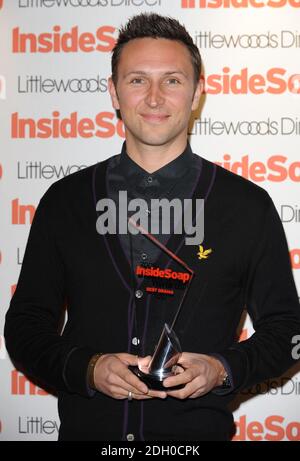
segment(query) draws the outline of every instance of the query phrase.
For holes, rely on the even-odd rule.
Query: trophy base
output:
[[[163,376],[155,375],[142,372],[137,366],[129,366],[128,368],[142,381],[147,385],[149,389],[162,391],[173,390],[181,389],[185,386],[183,384],[171,387],[166,388],[163,384],[164,379],[165,379],[170,376],[173,376],[173,374],[169,373]]]

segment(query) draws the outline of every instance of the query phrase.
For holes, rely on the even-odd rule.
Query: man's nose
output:
[[[152,83],[149,88],[149,90],[146,98],[146,102],[149,106],[154,108],[161,105],[164,101],[164,97],[161,90],[160,86],[157,84]]]

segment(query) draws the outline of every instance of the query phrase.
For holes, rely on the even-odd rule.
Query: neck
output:
[[[136,163],[142,168],[149,173],[152,173],[158,170],[175,159],[180,155],[181,155],[186,148],[187,142],[187,138],[181,140],[181,142],[170,143],[169,145],[159,146],[155,146],[142,144],[134,142],[132,143],[130,139],[126,139],[126,148],[128,156]]]

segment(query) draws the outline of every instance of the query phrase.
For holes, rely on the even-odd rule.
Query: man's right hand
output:
[[[150,361],[150,357],[141,358],[135,355],[124,353],[118,353],[114,354],[105,354],[101,355],[96,363],[94,370],[94,382],[97,390],[107,395],[116,399],[127,399],[130,391],[132,394],[132,398],[138,400],[155,398],[156,397],[164,399],[167,395],[167,393],[163,391],[157,391],[151,390],[133,373],[128,368],[129,365],[141,365],[146,366]]]

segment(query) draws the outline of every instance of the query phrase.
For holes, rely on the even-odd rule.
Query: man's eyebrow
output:
[[[162,74],[166,76],[170,75],[177,74],[183,75],[186,79],[187,77],[186,73],[180,70],[173,70],[171,71],[167,71]],[[131,71],[125,74],[124,77],[128,77],[128,76],[133,74],[136,75],[145,75],[143,76],[150,74],[147,72],[139,70],[134,70],[136,71]]]

